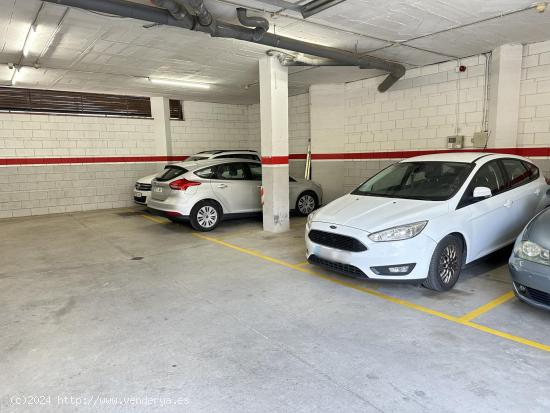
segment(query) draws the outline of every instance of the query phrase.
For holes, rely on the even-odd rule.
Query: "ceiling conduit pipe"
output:
[[[216,31],[217,27],[215,18],[211,14],[207,9],[203,1],[204,0],[185,0],[187,3],[190,10],[196,15],[198,22],[200,26],[206,29],[201,31],[205,31],[213,36],[216,36]],[[196,27],[195,30],[199,30]],[[176,0],[181,1],[183,0]]]
[[[183,5],[180,4],[174,0],[154,0],[151,2],[159,7],[166,9],[176,20],[183,20],[187,18],[194,19],[189,14]]]
[[[250,27],[254,27],[255,34],[252,39],[256,42],[260,41],[263,36],[269,29],[269,24],[268,20],[262,17],[257,17],[247,16],[247,9],[240,7],[236,9],[237,11],[237,16],[240,23],[244,26]]]
[[[323,46],[265,32],[259,40],[255,40],[257,33],[254,29],[214,20],[206,8],[202,0],[187,0],[190,10],[197,15],[196,19],[188,14],[180,21],[166,10],[122,0],[42,0],[47,2],[72,7],[115,15],[203,32],[207,33],[214,37],[232,38],[264,45],[271,47],[284,49],[319,57],[339,62],[344,65],[355,66],[366,69],[379,69],[390,73],[378,87],[379,92],[385,92],[405,74],[406,68],[400,64],[369,56],[358,57],[349,52],[329,47]],[[199,24],[194,23],[197,19]],[[151,0],[155,2],[159,0]]]

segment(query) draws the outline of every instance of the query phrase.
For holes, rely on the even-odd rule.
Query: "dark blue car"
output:
[[[536,216],[526,227],[519,236],[514,246],[513,252],[509,262],[510,271],[512,276],[514,291],[519,299],[534,306],[550,310],[550,206]]]

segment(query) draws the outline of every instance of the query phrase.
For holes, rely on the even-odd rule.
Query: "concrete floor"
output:
[[[0,412],[71,412],[75,411],[142,412],[546,412],[550,410],[550,352],[520,340],[550,344],[550,315],[511,299],[472,321],[496,330],[488,332],[452,321],[511,290],[506,267],[507,250],[468,268],[453,291],[441,295],[413,285],[381,284],[352,280],[306,265],[293,266],[304,261],[303,219],[294,217],[290,234],[265,235],[258,220],[229,221],[206,238],[198,238],[188,226],[167,223],[160,217],[143,216],[138,208],[27,218],[0,221],[0,306]],[[449,319],[414,309],[414,305],[444,313]],[[520,341],[500,336],[493,331],[506,332]]]

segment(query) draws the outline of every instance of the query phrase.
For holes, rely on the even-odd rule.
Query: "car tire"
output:
[[[211,231],[218,226],[222,219],[222,210],[219,204],[213,201],[205,200],[197,203],[193,208],[190,215],[190,222],[192,227],[197,231],[206,232]]]
[[[462,240],[458,237],[454,235],[448,235],[439,242],[434,251],[430,264],[428,276],[422,285],[426,288],[441,292],[450,290],[456,283],[460,275],[462,267],[464,250]]]
[[[298,215],[302,216],[306,216],[315,210],[318,206],[318,199],[316,194],[312,191],[305,191],[298,196],[295,207],[295,211]]]

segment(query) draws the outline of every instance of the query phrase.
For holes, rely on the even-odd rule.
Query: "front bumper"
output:
[[[306,228],[305,240],[306,246],[306,258],[310,262],[340,273],[358,278],[366,278],[380,280],[396,280],[400,281],[413,280],[424,280],[427,276],[431,259],[437,244],[434,240],[422,233],[413,238],[408,240],[389,242],[373,242],[368,237],[369,233],[355,228],[318,222],[313,222],[310,228]],[[367,247],[367,251],[357,252],[352,252],[321,245],[310,240],[308,234],[313,229],[345,235],[357,239]],[[402,275],[383,275],[374,271],[372,267],[400,266],[406,264],[414,264],[414,267],[410,273]],[[330,228],[331,225],[337,227],[337,229]]]
[[[550,310],[550,267],[542,264],[524,260],[512,254],[509,263],[509,268],[513,282],[514,292],[519,299],[531,305],[548,310]]]
[[[151,192],[149,191],[140,190],[134,189],[133,192],[133,198],[135,203],[142,205],[146,205],[147,201],[150,197]]]

